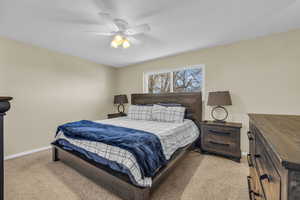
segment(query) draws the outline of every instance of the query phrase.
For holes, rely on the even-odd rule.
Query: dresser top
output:
[[[270,146],[275,153],[282,164],[284,166],[287,168],[300,169],[300,116],[290,115],[278,115],[256,114],[249,114],[250,120],[260,131],[266,141]]]

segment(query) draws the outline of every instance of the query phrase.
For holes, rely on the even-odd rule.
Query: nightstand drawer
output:
[[[213,133],[227,135],[237,134],[239,133],[239,129],[231,127],[224,127],[212,126],[208,125],[210,126],[206,126],[203,128]]]
[[[205,134],[205,137],[215,138],[216,140],[220,139],[221,140],[236,140],[238,138],[240,130],[235,128],[227,127],[223,127],[205,126],[207,127],[203,127],[203,129],[202,129]]]
[[[211,137],[205,137],[203,143],[203,147],[206,149],[217,152],[226,152],[230,153],[231,152],[235,152],[237,147],[237,146],[236,142],[232,141],[231,139],[229,140],[218,140]]]

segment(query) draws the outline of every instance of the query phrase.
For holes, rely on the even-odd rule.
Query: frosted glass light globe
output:
[[[111,47],[116,48],[118,48],[119,45],[118,44],[114,39],[111,43]]]
[[[127,48],[130,47],[130,44],[128,40],[126,38],[123,42],[123,48]]]
[[[123,37],[121,35],[117,35],[114,37],[114,41],[119,45],[121,45],[123,42]]]

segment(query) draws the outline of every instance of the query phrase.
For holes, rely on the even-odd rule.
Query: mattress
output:
[[[127,117],[118,117],[120,118],[104,119],[106,120],[94,121],[100,123],[124,127],[146,131],[156,135],[160,140],[165,157],[168,161],[176,150],[185,146],[195,141],[199,136],[199,129],[192,120],[185,119],[183,123],[172,123],[162,122],[143,120],[132,120]],[[63,132],[59,132],[55,139],[63,139],[67,141],[71,144],[75,146],[97,155],[110,161],[115,162],[130,171],[131,177],[129,178],[133,179],[133,183],[139,186],[144,187],[150,187],[152,183],[152,177],[142,177],[139,166],[134,156],[129,152],[125,150],[118,147],[109,145],[99,142],[72,139],[64,136]]]

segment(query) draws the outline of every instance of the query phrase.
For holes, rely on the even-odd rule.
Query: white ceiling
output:
[[[204,48],[250,38],[300,27],[300,0],[294,0],[126,0],[20,0],[0,0],[0,35],[10,38],[90,60],[102,64],[119,67],[141,62],[182,52]],[[116,17],[123,18],[133,25],[148,23],[152,29],[148,34],[136,36],[140,43],[127,49],[114,49],[110,47],[111,38],[86,32],[109,29],[108,25],[102,22],[97,13],[106,11]]]

